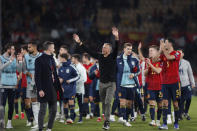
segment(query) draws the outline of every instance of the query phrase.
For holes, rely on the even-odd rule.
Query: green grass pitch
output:
[[[84,120],[82,124],[78,124],[76,123],[78,119],[79,118],[76,118],[75,123],[71,125],[65,125],[61,123],[57,122],[54,123],[54,126],[53,131],[102,131],[102,127],[103,121],[99,123],[97,121],[96,123],[96,118],[89,120]],[[158,127],[151,127],[147,124],[150,122],[150,118],[148,113],[146,122],[142,122],[139,116],[138,118],[135,122],[131,123],[132,125],[132,127],[126,127],[119,123],[115,122],[111,123],[110,131],[154,131],[158,130]],[[193,97],[190,109],[190,112],[191,120],[189,121],[185,119],[184,120],[179,122],[180,126],[180,131],[197,131],[197,97]],[[30,127],[25,127],[26,123],[26,120],[22,120],[18,119],[20,120],[12,120],[13,125],[14,129],[9,129],[9,131],[31,131]],[[173,126],[174,125],[169,125],[169,131],[174,131]],[[6,115],[7,117],[7,113],[6,111]],[[7,129],[6,131],[8,131]]]

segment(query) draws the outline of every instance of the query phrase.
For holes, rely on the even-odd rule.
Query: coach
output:
[[[60,84],[57,74],[55,62],[52,55],[54,52],[54,43],[52,42],[47,41],[43,44],[45,52],[39,57],[36,59],[35,64],[35,83],[37,88],[38,96],[38,100],[40,103],[40,109],[38,118],[39,130],[40,131],[42,131],[44,119],[46,113],[47,103],[49,106],[49,118],[48,127],[47,131],[51,131],[54,121],[56,115],[57,107],[57,94],[56,92],[57,90],[62,91],[60,87],[61,87]]]
[[[100,87],[99,85],[100,91],[100,97],[102,102],[103,110],[104,114],[106,119],[103,126],[103,129],[108,130],[110,127],[109,117],[110,117],[111,102],[116,88],[116,82],[115,84],[116,78],[116,59],[118,52],[119,36],[118,29],[114,27],[113,29],[112,27],[112,33],[115,37],[116,43],[115,41],[115,46],[113,52],[112,51],[112,45],[108,43],[104,43],[103,47],[102,48],[102,53],[97,53],[93,51],[90,49],[86,48],[86,46],[84,46],[80,40],[79,36],[75,34],[73,36],[74,40],[80,45],[80,49],[81,48],[88,53],[93,57],[97,59],[98,59],[99,63],[100,75]]]

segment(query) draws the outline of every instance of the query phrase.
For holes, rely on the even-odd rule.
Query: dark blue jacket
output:
[[[63,81],[62,86],[64,90],[63,94],[64,98],[69,98],[73,96],[75,96],[76,92],[76,82],[79,78],[79,76],[74,66],[70,64],[72,63],[69,61],[67,62],[62,63],[62,66],[59,68],[58,73],[60,74],[58,74],[61,79],[62,77]],[[65,81],[69,80],[70,82],[69,84]]]
[[[134,74],[134,78],[133,78],[137,86],[138,88],[139,86],[138,75],[140,74],[140,70],[139,61],[136,59],[138,58],[136,58],[131,55],[129,55],[127,59],[128,64],[130,68],[130,72]],[[123,72],[124,68],[124,67],[123,52],[121,55],[117,57],[117,81],[116,85],[117,83],[117,88],[120,88],[122,77]]]
[[[96,89],[97,84],[99,81],[98,82],[99,78],[95,75],[95,72],[94,71],[98,69],[96,64],[94,64],[90,69],[90,71],[88,73],[89,78],[92,80],[92,85],[91,86],[94,91],[98,89]]]

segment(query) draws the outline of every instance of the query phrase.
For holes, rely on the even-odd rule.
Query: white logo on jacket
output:
[[[70,72],[69,69],[66,69],[66,73],[69,73]]]

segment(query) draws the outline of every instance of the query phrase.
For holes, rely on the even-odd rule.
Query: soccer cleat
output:
[[[105,121],[103,127],[104,130],[109,130],[110,126],[110,122],[109,121]]]
[[[71,119],[67,119],[66,123],[69,124],[73,124],[73,120]]]
[[[32,127],[30,128],[32,129],[38,129],[38,124],[36,124]]]
[[[123,124],[124,123],[127,121],[122,118],[124,117],[120,117],[118,120],[118,122]]]
[[[60,119],[59,121],[60,123],[64,123],[64,119]]]
[[[22,111],[21,113],[21,119],[24,119],[25,117],[24,113]]]
[[[131,117],[130,120],[130,122],[134,122],[135,121],[135,117]]]
[[[4,129],[5,127],[5,121],[4,120],[0,120],[0,129]]]
[[[160,121],[161,120],[156,120],[156,126],[159,126],[157,127],[161,126]]]
[[[26,126],[28,127],[32,126],[32,122],[27,121]]]
[[[124,125],[127,127],[131,127],[132,126],[129,122],[125,122]]]
[[[86,116],[86,120],[90,119],[90,114],[87,114]]]
[[[93,113],[90,113],[90,119],[93,119],[94,116]]]
[[[17,113],[14,117],[14,119],[19,119],[19,115]]]
[[[51,129],[47,129],[46,131],[53,131]]]
[[[97,120],[97,122],[101,122],[102,121],[101,117],[98,117]]]
[[[187,120],[191,120],[191,119],[188,113],[187,114],[186,112],[185,117]]]
[[[11,121],[12,120],[8,120],[6,128],[8,129],[12,129],[13,127]]]
[[[156,124],[154,120],[153,120],[148,124],[151,126],[156,126]]]
[[[83,123],[82,118],[83,117],[79,117],[79,119],[77,123],[80,123],[78,124]]]
[[[174,129],[179,130],[180,128],[179,129],[179,124],[174,124]]]
[[[64,123],[64,116],[62,115],[61,114],[59,122],[62,123]]]
[[[168,126],[164,124],[158,128],[161,130],[168,130]]]
[[[115,115],[110,115],[110,120],[111,122],[115,122],[116,120],[115,119]]]
[[[171,115],[167,115],[167,124],[172,124],[172,122]]]

